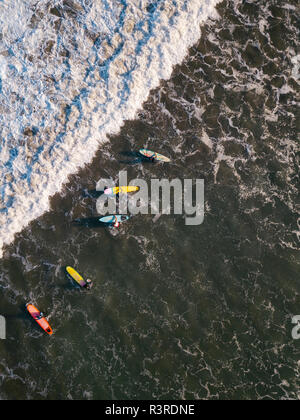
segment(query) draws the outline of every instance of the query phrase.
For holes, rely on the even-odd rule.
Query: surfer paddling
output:
[[[113,225],[115,228],[119,228],[120,226],[120,222],[119,222],[117,217],[115,216],[114,218]]]
[[[158,153],[146,149],[142,149],[138,152],[143,156],[143,158],[154,163],[155,162],[163,162],[168,163],[172,161],[168,158]]]

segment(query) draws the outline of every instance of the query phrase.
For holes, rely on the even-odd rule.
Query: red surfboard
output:
[[[33,318],[46,333],[51,336],[53,333],[53,331],[48,322],[44,317],[41,317],[41,313],[34,305],[30,304],[29,303],[26,307],[28,311]]]

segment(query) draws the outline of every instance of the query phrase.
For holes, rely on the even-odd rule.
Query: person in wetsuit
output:
[[[114,216],[114,225],[112,225],[116,228],[119,228],[120,226],[120,224],[116,216]]]
[[[86,281],[86,285],[83,287],[87,289],[87,290],[91,290],[92,286],[93,288],[93,284],[92,280],[88,279]]]

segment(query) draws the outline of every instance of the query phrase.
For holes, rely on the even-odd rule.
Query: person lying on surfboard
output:
[[[46,316],[41,312],[38,314],[36,314],[35,318],[36,320],[40,320]]]
[[[159,161],[162,162],[166,162],[170,163],[172,161],[168,158],[158,153],[151,151],[147,149],[140,149],[139,153],[146,159],[152,161],[150,162],[155,162]]]
[[[43,313],[38,310],[35,306],[31,304],[27,304],[26,307],[27,310],[32,317],[39,325],[48,335],[52,335],[53,333],[53,331],[45,317]]]
[[[149,156],[149,160],[153,163],[157,162],[156,161],[156,156],[158,155],[154,152],[152,156]]]

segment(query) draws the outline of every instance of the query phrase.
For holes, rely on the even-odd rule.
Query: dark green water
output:
[[[6,251],[5,257],[0,264],[0,312],[7,318],[7,341],[0,341],[0,398],[5,399],[299,399],[300,342],[292,339],[292,316],[300,314],[299,209],[299,140],[297,136],[296,96],[300,89],[294,76],[293,58],[297,48],[297,26],[296,1],[257,2],[225,1],[218,7],[220,19],[204,26],[201,40],[190,52],[184,63],[175,68],[171,79],[154,91],[135,121],[126,122],[121,132],[99,151],[93,163],[72,177],[62,192],[51,199],[52,210],[23,231]],[[137,216],[116,232],[107,229],[74,225],[74,219],[96,217],[96,199],[88,194],[101,178],[116,178],[120,169],[128,170],[128,178],[189,178],[205,180],[206,213],[204,223],[197,227],[186,227],[182,216],[163,216],[154,223],[153,216]],[[144,146],[172,157],[173,165],[125,164],[124,152],[135,151]],[[44,335],[24,311],[24,304],[31,300],[48,314],[56,334],[51,338]],[[92,293],[81,293],[65,278],[64,265],[71,265],[96,281]]]

